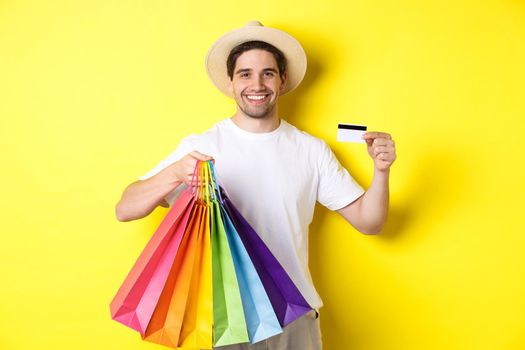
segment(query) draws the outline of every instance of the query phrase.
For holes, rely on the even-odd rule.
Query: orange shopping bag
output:
[[[181,246],[170,271],[168,278],[146,331],[142,336],[143,339],[156,343],[176,348],[179,342],[179,338],[181,329],[194,267],[194,261],[197,245],[198,232],[202,214],[202,205],[195,205],[189,223],[182,239]]]
[[[212,298],[212,279],[210,229],[209,218],[210,212],[207,203],[199,203],[203,208],[203,212],[202,219],[199,231],[197,251],[195,257],[194,273],[192,277],[186,309],[184,316],[182,328],[178,346],[186,348],[211,349],[212,345],[213,313]]]
[[[212,295],[212,282],[210,218],[210,209],[209,204],[211,175],[208,168],[202,164],[199,168],[199,175],[202,187],[200,189],[197,201],[197,205],[202,207],[203,213],[200,221],[197,252],[195,258],[194,274],[193,274],[190,288],[190,292],[185,313],[179,342],[179,346],[189,348],[208,349],[212,347],[213,314]]]

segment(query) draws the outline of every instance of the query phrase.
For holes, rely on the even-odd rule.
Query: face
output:
[[[237,59],[230,84],[230,90],[232,91],[238,107],[246,116],[260,119],[272,116],[280,93],[284,90],[286,82],[286,75],[281,79],[276,61],[273,55],[267,51],[258,49],[254,49],[242,53]]]

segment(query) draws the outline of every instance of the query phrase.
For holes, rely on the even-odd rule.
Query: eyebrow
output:
[[[241,74],[247,72],[249,72],[254,71],[250,68],[243,68],[245,69],[240,69],[235,72],[235,74]],[[278,71],[274,68],[266,68],[262,70],[264,71],[262,72],[268,72],[270,71],[275,73],[278,74]]]

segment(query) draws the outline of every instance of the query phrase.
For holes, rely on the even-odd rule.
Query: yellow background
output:
[[[325,349],[525,349],[525,308],[523,202],[525,111],[525,4],[522,0],[482,1],[433,0],[429,1],[327,1],[307,3],[300,1],[122,1],[110,0],[72,1],[0,1],[0,142],[1,148],[0,349],[162,349],[158,345],[142,342],[136,333],[110,319],[108,304],[166,210],[160,209],[144,220],[121,224],[114,218],[114,206],[124,188],[172,151],[182,136],[204,130],[235,111],[233,103],[213,88],[203,68],[207,48],[223,33],[254,19],[290,32],[302,42],[310,60],[307,78],[298,90],[282,99],[281,114],[300,128],[325,139],[363,187],[370,184],[373,166],[363,145],[336,143],[337,122],[361,123],[392,134],[397,144],[398,159],[391,172],[391,212],[384,235],[364,236],[345,223],[341,217],[319,206],[311,230],[311,268],[317,286],[326,303],[321,315]]]

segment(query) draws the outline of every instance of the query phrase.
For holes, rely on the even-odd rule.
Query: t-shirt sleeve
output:
[[[327,144],[323,141],[319,165],[319,176],[318,201],[324,206],[333,211],[341,209],[354,201],[364,194],[364,189],[360,186],[343,166],[339,162]]]
[[[186,138],[181,140],[181,141],[175,150],[167,157],[159,162],[155,167],[145,174],[138,179],[145,180],[154,176],[163,170],[170,165],[174,163],[179,160],[187,154],[193,151],[190,143],[188,138]]]
[[[179,160],[187,154],[194,150],[190,141],[190,137],[189,137],[182,140],[178,146],[169,156],[158,163],[155,167],[145,174],[138,179],[145,180],[149,178],[154,176],[170,165]],[[183,183],[174,190],[166,195],[165,198],[166,202],[170,205],[177,199],[187,186]]]

